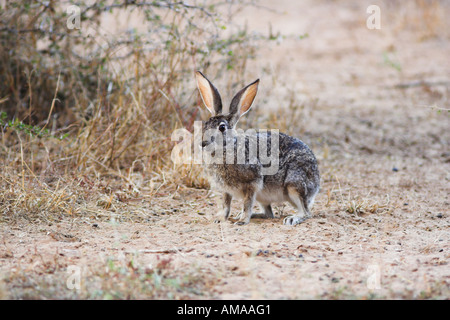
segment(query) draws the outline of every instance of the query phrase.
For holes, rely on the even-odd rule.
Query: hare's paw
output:
[[[249,221],[244,220],[241,220],[237,221],[233,224],[236,225],[240,226],[249,224]]]
[[[239,214],[237,221],[234,222],[235,225],[244,225],[249,224],[250,220],[251,216],[252,218],[252,213],[250,212],[246,212],[244,211]]]
[[[283,224],[286,225],[291,225],[291,226],[299,224],[305,221],[308,218],[292,215],[294,216],[289,216],[284,219]]]

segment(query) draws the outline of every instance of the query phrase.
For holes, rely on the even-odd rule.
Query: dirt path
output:
[[[119,289],[108,279],[108,275],[131,290],[135,284],[127,275],[130,262],[139,270],[153,270],[163,261],[167,262],[164,268],[180,277],[193,278],[186,291],[175,290],[175,297],[185,298],[244,299],[347,298],[425,298],[448,297],[449,270],[448,265],[448,216],[442,217],[433,213],[413,213],[409,209],[399,208],[390,213],[372,214],[358,217],[333,209],[333,204],[325,210],[319,210],[313,218],[296,227],[288,227],[281,224],[281,220],[255,220],[248,226],[238,227],[230,223],[213,224],[199,207],[194,209],[179,204],[180,212],[155,215],[149,223],[76,221],[72,224],[62,223],[49,226],[2,226],[2,273],[7,274],[14,285],[9,291],[27,297],[83,297],[98,298],[97,286],[105,292]],[[67,280],[71,274],[67,271],[70,266],[80,268],[81,292],[66,289]],[[152,293],[136,291],[131,297],[151,297]],[[189,293],[191,287],[200,286],[201,295]],[[96,283],[95,277],[102,277],[101,284]],[[100,275],[98,270],[104,268],[107,272]]]

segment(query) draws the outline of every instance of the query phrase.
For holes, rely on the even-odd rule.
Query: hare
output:
[[[285,225],[296,225],[311,217],[311,210],[316,196],[319,190],[320,178],[317,160],[311,150],[305,143],[298,139],[285,134],[271,131],[247,133],[237,133],[235,127],[241,116],[248,112],[252,105],[258,90],[259,79],[250,84],[237,93],[232,100],[228,112],[223,111],[221,97],[217,89],[201,72],[197,70],[196,75],[197,85],[204,104],[212,115],[208,120],[202,123],[202,138],[201,147],[203,152],[210,156],[203,159],[215,158],[223,161],[205,162],[206,171],[211,187],[223,193],[223,208],[217,216],[216,222],[226,221],[230,214],[230,206],[233,197],[244,199],[243,210],[238,219],[236,225],[244,225],[249,223],[252,217],[266,218],[275,218],[270,203],[289,202],[297,210],[297,214],[286,217],[283,221]],[[278,167],[270,174],[264,174],[265,165],[261,162],[261,156],[248,148],[257,144],[261,150],[261,144],[267,144],[267,148],[276,147]],[[257,214],[251,212],[255,199],[260,205],[263,213]],[[236,161],[238,148],[243,148],[244,159],[241,163]],[[229,157],[230,149],[234,154]]]

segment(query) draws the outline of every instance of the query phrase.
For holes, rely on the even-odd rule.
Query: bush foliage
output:
[[[191,131],[194,120],[198,118],[198,96],[194,87],[193,74],[198,68],[217,78],[226,71],[230,87],[238,85],[245,71],[247,61],[254,55],[255,37],[248,34],[245,28],[233,25],[233,12],[248,4],[239,2],[195,1],[190,4],[180,1],[158,1],[8,1],[0,10],[0,101],[2,146],[0,156],[12,165],[32,158],[32,169],[40,172],[62,168],[88,173],[90,168],[99,174],[115,172],[119,176],[122,169],[156,172],[168,164],[171,147],[170,134],[174,128],[185,127]],[[114,21],[143,22],[125,30],[114,30]],[[228,17],[224,18],[217,11],[222,6],[227,6]]]

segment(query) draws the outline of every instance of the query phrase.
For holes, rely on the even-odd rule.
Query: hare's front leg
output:
[[[227,220],[229,216],[230,212],[232,196],[230,194],[226,193],[224,193],[223,196],[222,209],[217,216],[215,220],[216,223],[223,222]]]
[[[252,209],[255,198],[255,194],[254,190],[246,190],[246,192],[244,192],[244,202],[243,211],[240,216],[239,220],[234,224],[238,225],[245,225],[249,223],[252,215]]]

